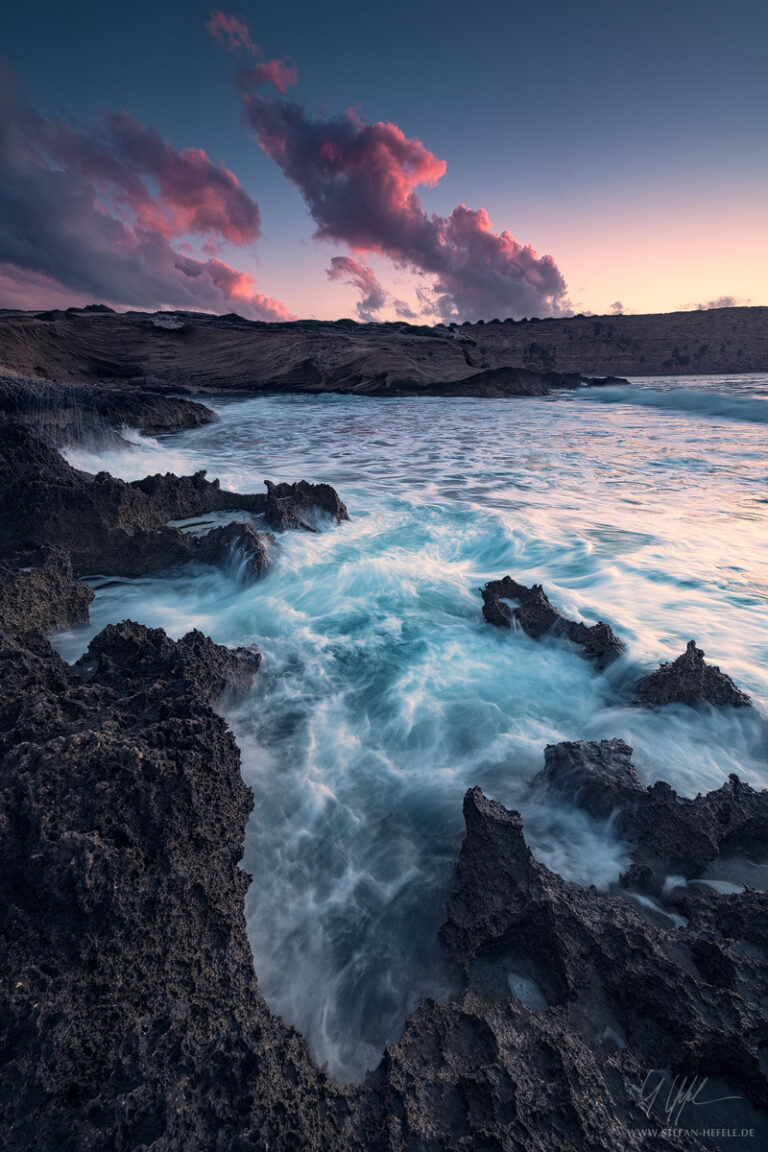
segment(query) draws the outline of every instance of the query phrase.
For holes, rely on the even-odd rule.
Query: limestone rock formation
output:
[[[29,378],[69,381],[75,387],[100,381],[119,391],[135,389],[157,395],[164,389],[210,392],[332,392],[395,396],[414,395],[541,396],[556,388],[580,386],[585,365],[571,365],[563,371],[547,357],[532,356],[492,339],[492,327],[474,329],[471,334],[442,326],[414,326],[404,322],[360,325],[351,321],[267,323],[250,322],[234,315],[218,317],[199,313],[105,313],[73,309],[23,313],[0,310],[0,369]],[[589,377],[600,377],[603,369],[590,369]]]

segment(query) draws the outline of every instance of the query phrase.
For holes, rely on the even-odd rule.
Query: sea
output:
[[[521,815],[535,857],[573,882],[610,888],[628,862],[614,826],[544,800],[530,785],[549,743],[623,737],[645,782],[665,778],[685,797],[717,787],[733,772],[754,785],[768,786],[768,375],[632,379],[629,385],[561,392],[545,399],[395,398],[336,395],[201,396],[219,415],[211,425],[156,439],[125,429],[123,445],[69,449],[66,457],[80,469],[134,479],[156,472],[190,473],[202,468],[232,490],[261,491],[263,479],[331,482],[349,507],[350,522],[280,535],[270,572],[251,583],[242,571],[191,566],[140,580],[94,577],[90,625],[53,638],[64,658],[74,661],[104,624],[128,618],[165,629],[173,638],[197,627],[225,646],[257,644],[265,659],[255,687],[245,699],[222,705],[241,750],[243,776],[255,795],[241,862],[252,878],[244,909],[259,985],[270,1006],[307,1037],[316,1060],[342,1081],[359,1081],[399,1036],[406,1015],[424,996],[449,997],[457,988],[437,937],[463,834],[462,797],[474,784]],[[554,604],[570,617],[608,621],[627,644],[627,654],[602,674],[565,641],[490,627],[482,618],[480,586],[507,573],[523,584],[541,583]],[[714,711],[675,705],[652,712],[632,706],[632,687],[642,674],[680,654],[691,638],[754,699],[755,709]],[[196,532],[227,517],[211,516],[183,526]]]

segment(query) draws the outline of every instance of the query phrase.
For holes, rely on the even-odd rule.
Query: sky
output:
[[[396,1],[373,8],[355,2],[214,5],[193,0],[135,0],[130,4],[28,2],[5,10],[0,47],[0,307],[49,307],[105,301],[117,307],[181,307],[273,320],[294,317],[453,321],[592,312],[656,312],[732,303],[768,304],[768,7],[763,0],[615,0],[442,3]]]

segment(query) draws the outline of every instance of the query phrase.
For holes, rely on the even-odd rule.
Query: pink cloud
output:
[[[242,19],[216,10],[212,14],[205,26],[213,37],[231,53],[238,57],[242,51],[254,57],[263,57],[263,52],[251,37],[248,27]],[[281,59],[263,60],[256,64],[243,69],[243,74],[248,77],[248,83],[256,88],[266,83],[272,84],[283,96],[289,87],[298,83],[298,69]]]
[[[358,316],[365,322],[375,319],[375,315],[387,301],[387,294],[377,279],[372,268],[349,257],[339,256],[332,258],[330,267],[325,271],[330,280],[342,280],[358,289],[362,297],[357,306]]]
[[[186,275],[207,275],[215,286],[222,292],[227,299],[239,304],[243,304],[250,310],[257,313],[263,318],[271,320],[290,320],[295,318],[281,302],[273,298],[267,297],[255,291],[256,281],[254,277],[247,273],[239,271],[217,258],[211,258],[204,262],[193,261],[196,270],[184,269]]]
[[[281,94],[285,95],[289,86],[298,84],[298,69],[277,58],[252,65],[243,71],[249,84],[255,87],[268,83],[272,84]]]
[[[258,47],[251,39],[248,27],[242,19],[226,14],[220,10],[215,10],[211,15],[205,26],[214,38],[231,52],[236,52],[241,49],[255,56],[259,51]]]
[[[11,78],[0,73],[0,292],[4,306],[58,306],[66,300],[77,303],[100,301],[136,308],[174,307],[219,312],[231,310],[234,302],[245,315],[266,320],[283,320],[290,316],[283,304],[257,292],[253,276],[233,268],[213,255],[216,240],[252,244],[260,234],[259,209],[227,168],[213,164],[201,149],[176,150],[156,133],[124,113],[106,118],[102,126],[82,129],[46,119],[15,99]],[[185,239],[176,247],[171,240],[193,234],[204,236],[208,259],[195,260]]]
[[[433,277],[433,311],[446,319],[560,313],[567,306],[565,281],[551,256],[539,256],[530,246],[520,244],[509,231],[494,233],[487,211],[460,205],[447,217],[427,213],[416,188],[434,186],[444,174],[447,166],[417,138],[408,138],[399,127],[389,122],[363,123],[356,111],[326,119],[311,117],[301,105],[266,97],[252,84],[248,70],[240,70],[236,80],[244,111],[262,149],[301,192],[316,224],[315,238],[343,242],[357,252],[378,252],[397,263]]]
[[[79,174],[133,213],[138,224],[170,238],[187,233],[216,235],[238,246],[256,241],[262,232],[258,206],[243,189],[234,174],[222,165],[214,164],[203,150],[190,148],[177,151],[153,129],[142,125],[126,112],[106,116],[102,125],[79,129],[58,121],[47,121],[39,135],[40,145],[50,157],[68,170]],[[150,191],[146,180],[153,180],[156,189]]]

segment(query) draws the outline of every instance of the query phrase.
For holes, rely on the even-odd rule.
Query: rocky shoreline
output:
[[[10,1152],[112,1148],[161,1152],[288,1150],[549,1152],[724,1148],[722,1141],[679,1132],[667,1086],[696,1083],[701,1111],[708,1127],[755,1131],[745,1149],[768,1141],[768,1090],[762,1062],[768,1045],[768,894],[745,885],[718,886],[707,874],[717,862],[764,854],[768,830],[768,797],[733,777],[717,791],[686,801],[662,781],[644,789],[624,741],[574,742],[549,747],[532,791],[615,822],[630,852],[627,870],[609,893],[568,883],[533,858],[521,818],[472,788],[463,801],[466,830],[440,935],[464,988],[447,1004],[425,999],[407,1018],[402,1037],[360,1087],[338,1086],[313,1064],[306,1041],[268,1008],[259,990],[245,929],[243,902],[249,879],[238,867],[253,797],[241,778],[237,745],[215,705],[224,695],[247,692],[260,668],[257,650],[223,648],[196,631],[174,643],[160,630],[129,622],[105,628],[72,667],[55,654],[45,634],[86,619],[92,591],[79,577],[96,573],[138,574],[184,563],[227,563],[236,552],[256,579],[280,541],[273,533],[341,522],[349,513],[328,485],[271,485],[255,495],[225,492],[204,477],[152,476],[132,484],[77,472],[19,410],[0,430],[3,513],[0,535],[0,755],[0,845],[6,894],[0,927],[4,998],[0,1122]],[[625,648],[609,626],[566,620],[542,592],[506,577],[483,590],[486,620],[579,645],[603,669]],[[638,705],[743,706],[749,699],[694,646],[635,686]],[[243,519],[192,538],[166,522],[212,512],[240,513]],[[75,425],[48,420],[42,430],[65,441]]]

